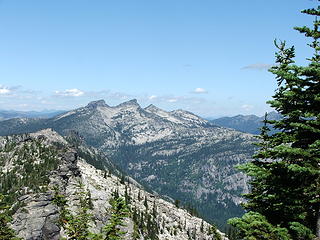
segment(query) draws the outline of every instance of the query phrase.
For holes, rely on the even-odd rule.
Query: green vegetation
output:
[[[122,236],[127,232],[125,232],[120,228],[124,226],[125,226],[124,221],[125,218],[129,217],[129,210],[124,198],[120,197],[118,193],[114,192],[112,197],[109,202],[111,206],[111,217],[108,224],[102,229],[102,235],[105,237],[102,239],[111,240],[119,240],[123,239]]]
[[[145,212],[137,210],[138,209],[134,207],[131,211],[132,218],[134,223],[134,239],[140,239],[140,235],[144,235],[145,239],[154,240],[159,240],[158,236],[160,227],[157,221],[157,212],[155,203],[154,202],[152,210],[152,214],[147,211],[148,208],[146,206],[146,211]]]
[[[17,203],[17,199],[26,191],[39,192],[46,190],[49,182],[49,173],[57,168],[59,161],[55,147],[46,146],[37,140],[27,141],[18,145],[14,140],[8,140],[4,148],[0,150],[0,159],[3,165],[10,163],[10,159],[14,159],[11,168],[4,172],[0,172],[0,194],[5,195],[4,201],[10,205]]]
[[[208,230],[208,235],[212,235],[212,240],[222,240],[222,236],[218,233],[217,228],[213,225],[211,225]]]
[[[89,191],[85,191],[83,185],[80,183],[78,183],[76,195],[79,200],[79,204],[77,212],[74,214],[72,214],[68,207],[66,198],[63,195],[59,194],[57,189],[56,189],[54,198],[53,202],[60,208],[60,220],[59,218],[60,225],[62,225],[68,237],[67,239],[71,239],[84,240],[91,239],[94,235],[89,231],[90,223],[92,217],[88,210],[91,208],[91,199]]]
[[[229,221],[230,224],[236,227],[239,231],[236,239],[253,240],[257,239],[258,240],[290,240],[290,237],[286,228],[282,228],[278,226],[274,226],[267,221],[266,217],[256,212],[250,212],[245,214],[242,218],[234,218]]]
[[[175,203],[175,207],[178,208],[180,207],[180,200],[176,199],[175,198],[175,202],[173,203]]]
[[[16,237],[14,232],[8,225],[8,224],[11,220],[11,218],[8,213],[8,209],[9,207],[7,204],[4,200],[4,196],[1,194],[0,195],[0,240],[17,240],[21,239]]]
[[[65,196],[59,193],[59,189],[55,189],[55,193],[53,202],[59,207],[59,211],[60,217],[59,221],[60,225],[64,228],[68,239],[85,240],[121,240],[126,232],[120,229],[125,226],[124,221],[125,218],[129,217],[129,209],[126,203],[124,198],[120,197],[117,191],[114,192],[112,197],[109,202],[111,206],[109,210],[111,217],[108,222],[101,230],[98,234],[90,232],[90,224],[94,220],[92,214],[90,214],[90,210],[92,207],[92,202],[91,195],[89,190],[84,190],[83,184],[79,183],[75,194],[77,199],[79,199],[79,204],[75,213],[72,213],[69,208],[68,202]]]
[[[7,167],[5,171],[0,172],[0,239],[17,239],[12,229],[7,226],[7,223],[11,221],[11,217],[23,204],[17,199],[21,196],[28,192],[36,193],[45,191],[49,182],[49,172],[55,170],[59,163],[59,159],[57,156],[57,150],[55,147],[42,144],[41,140],[32,139],[26,135],[22,135],[23,140],[13,137],[6,137],[4,147],[0,149],[0,166]]]
[[[275,43],[279,51],[276,55],[276,65],[269,70],[277,76],[278,88],[271,102],[269,100],[270,105],[283,116],[283,119],[271,121],[266,119],[261,134],[260,150],[255,156],[256,160],[239,168],[252,177],[251,184],[253,190],[245,197],[249,200],[244,206],[248,213],[241,218],[234,218],[228,222],[238,229],[238,239],[258,240],[263,239],[277,239],[310,240],[320,236],[320,200],[319,196],[320,188],[320,171],[319,167],[320,151],[320,48],[319,40],[320,36],[319,28],[320,21],[316,19],[313,23],[313,29],[305,26],[294,28],[313,40],[309,45],[314,51],[314,55],[309,59],[309,63],[306,67],[294,65],[295,51],[294,47],[287,48],[285,42]],[[318,17],[320,16],[320,5],[315,9],[309,9],[301,12]],[[280,132],[270,134],[267,124],[271,125]]]

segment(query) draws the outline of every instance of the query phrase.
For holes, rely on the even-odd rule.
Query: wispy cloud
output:
[[[209,92],[205,89],[203,88],[196,88],[190,93],[199,94],[205,94]]]
[[[23,89],[22,86],[9,86],[1,85],[0,83],[0,96],[15,97],[21,97],[26,95],[33,94],[33,96],[35,92],[34,91],[32,92],[29,90]]]
[[[145,103],[149,103],[151,102],[157,104],[165,105],[166,103],[173,104],[177,104],[186,106],[191,105],[197,105],[202,103],[206,101],[204,98],[196,97],[183,96],[175,95],[159,95],[161,96],[153,95],[149,95],[144,97],[142,96],[136,96],[134,97]]]
[[[67,89],[63,91],[55,91],[55,95],[57,96],[70,97],[79,97],[84,95],[85,93],[82,91],[78,89],[74,88],[75,89]]]
[[[156,95],[152,95],[148,97],[149,100],[153,100],[158,98],[157,97]]]
[[[244,104],[241,106],[241,110],[242,109],[249,112],[250,111],[252,110],[254,106],[249,104]]]
[[[174,103],[178,101],[178,99],[176,98],[171,98],[167,100],[167,102],[172,103]]]
[[[107,96],[107,98],[116,99],[121,100],[119,101],[124,101],[132,98],[136,98],[134,97],[136,96],[128,94],[121,92],[110,92]]]
[[[0,95],[7,95],[11,93],[11,90],[9,88],[2,85],[0,85]]]
[[[273,66],[273,64],[257,63],[253,64],[251,64],[243,67],[240,69],[257,70],[267,70]]]

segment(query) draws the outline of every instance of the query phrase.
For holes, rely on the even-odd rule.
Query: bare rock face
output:
[[[19,201],[23,202],[25,206],[21,208],[17,211],[13,217],[12,227],[16,232],[18,236],[24,239],[32,240],[49,239],[58,240],[60,237],[60,228],[57,224],[57,222],[59,215],[57,207],[52,204],[52,195],[49,193],[43,193],[39,194],[35,194],[25,195],[20,197]]]

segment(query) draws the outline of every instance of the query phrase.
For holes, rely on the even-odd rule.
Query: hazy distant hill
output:
[[[180,200],[185,204],[190,204],[196,207],[200,213],[208,220],[217,222],[221,227],[229,217],[241,215],[243,211],[239,205],[242,200],[241,194],[248,191],[247,177],[236,170],[233,166],[249,161],[255,150],[253,143],[255,139],[253,135],[240,132],[227,128],[216,126],[194,114],[183,110],[177,110],[168,112],[151,105],[145,108],[141,108],[137,101],[133,100],[111,107],[102,100],[90,103],[86,106],[64,113],[49,119],[14,119],[2,121],[0,125],[0,134],[4,135],[35,131],[45,128],[52,128],[63,135],[67,135],[70,131],[75,130],[81,135],[86,143],[102,151],[117,165],[131,176],[158,193]]]
[[[264,115],[263,117],[259,117],[255,115],[236,115],[238,116],[230,117],[224,117],[212,120],[210,120],[210,122],[216,125],[229,128],[232,128],[238,131],[254,134],[259,134],[260,132],[259,128],[263,126]],[[281,118],[281,114],[274,112],[270,112],[268,115],[268,119],[271,120],[277,120]]]
[[[14,118],[48,118],[53,117],[64,112],[66,111],[55,110],[41,111],[40,112],[34,111],[23,111],[5,110],[0,110],[0,120],[4,120]]]

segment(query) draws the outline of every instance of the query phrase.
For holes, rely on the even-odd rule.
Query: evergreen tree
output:
[[[144,226],[145,228],[144,221],[144,214],[142,211],[140,215],[139,230],[140,228],[142,235],[144,232]]]
[[[244,215],[241,219],[235,218],[230,221],[230,223],[237,227],[240,231],[237,236],[245,240],[257,239],[262,240],[289,240],[291,239],[286,228],[276,227],[269,223],[264,216],[258,213],[254,212],[249,212]]]
[[[156,218],[157,216],[157,209],[156,204],[154,199],[153,205],[152,214],[153,218]]]
[[[175,202],[174,202],[176,207],[179,208],[180,206],[180,200],[176,199],[175,198]]]
[[[249,200],[244,206],[246,210],[251,211],[242,218],[229,221],[232,225],[237,227],[242,234],[242,239],[283,239],[273,237],[272,232],[284,228],[288,230],[291,239],[313,239],[312,233],[320,238],[320,166],[320,62],[320,46],[319,42],[320,34],[319,29],[320,21],[316,18],[313,23],[313,29],[305,26],[294,28],[313,40],[309,45],[314,51],[314,55],[310,58],[307,66],[298,66],[294,64],[295,51],[294,47],[287,48],[285,42],[275,43],[279,51],[276,55],[276,65],[269,70],[276,75],[278,87],[272,101],[268,102],[275,110],[282,114],[283,119],[271,121],[266,119],[260,135],[260,150],[255,156],[255,160],[241,167],[251,178],[251,192],[245,196]],[[248,217],[253,219],[256,217],[263,222],[263,226],[269,228],[273,227],[265,238],[256,237],[251,233],[260,228],[259,226],[246,224]],[[320,5],[315,9],[309,9],[301,12],[311,15],[320,16]],[[267,124],[271,125],[280,131],[270,135]]]
[[[0,240],[19,240],[19,238],[15,237],[14,231],[7,225],[11,220],[11,218],[8,213],[8,211],[7,213],[8,207],[5,201],[4,200],[4,196],[0,194]]]
[[[126,205],[129,205],[130,204],[130,200],[131,200],[129,195],[128,192],[127,186],[125,186],[125,201]]]
[[[128,217],[129,215],[129,211],[128,207],[125,202],[125,199],[124,199],[117,194],[119,193],[114,193],[112,199],[110,199],[111,209],[111,213],[112,213],[110,221],[103,229],[102,231],[105,236],[105,238],[103,239],[110,240],[121,240],[123,235],[125,235],[125,232],[121,230],[121,227],[125,226],[124,221],[124,219]]]
[[[68,202],[65,196],[59,193],[59,189],[57,188],[54,189],[55,192],[53,201],[59,208],[59,214],[60,216],[59,223],[65,230],[65,232],[69,239],[86,240],[91,239],[92,236],[94,240],[100,240],[97,235],[93,234],[89,231],[90,223],[92,219],[92,215],[89,212],[90,207],[93,207],[91,197],[89,190],[84,192],[84,186],[82,183],[78,183],[76,194],[79,201],[79,205],[75,214],[72,213],[68,207]]]
[[[146,195],[144,201],[144,205],[147,211],[148,208],[148,202],[147,197]]]
[[[204,233],[202,232],[204,232],[204,228],[203,224],[204,226],[204,221],[202,220],[200,227],[200,232]]]
[[[121,184],[124,184],[125,182],[125,177],[126,176],[122,175],[120,181]]]

